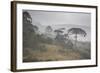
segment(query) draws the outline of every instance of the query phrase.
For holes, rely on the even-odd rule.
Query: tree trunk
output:
[[[77,48],[77,34],[75,34],[75,48]]]

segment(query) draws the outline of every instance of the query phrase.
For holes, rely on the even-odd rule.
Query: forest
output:
[[[34,24],[32,24],[32,18],[30,14],[26,11],[23,11],[23,62],[32,62],[49,61],[53,61],[70,60],[76,60],[91,59],[91,54],[90,50],[91,52],[90,46],[91,46],[90,42],[86,41],[85,42],[79,41],[78,40],[78,39],[80,36],[84,38],[87,36],[87,32],[81,28],[77,28],[73,27],[74,28],[69,28],[67,32],[65,34],[64,31],[66,28],[53,29],[52,26],[46,26],[45,29],[45,33],[41,33],[40,35],[39,31],[39,27]],[[73,40],[69,38],[74,35]],[[54,34],[56,36],[51,36]]]

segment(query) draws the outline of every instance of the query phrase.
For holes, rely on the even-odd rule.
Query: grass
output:
[[[84,47],[84,46],[81,45],[79,46],[75,49],[76,48],[70,49],[66,47],[65,49],[62,45],[56,44],[49,44],[43,43],[39,45],[43,46],[41,47],[43,48],[44,46],[45,50],[46,51],[36,50],[32,50],[31,48],[27,48],[27,52],[25,54],[24,52],[23,62],[31,62],[46,61],[52,61],[67,60],[77,60],[86,59],[90,59],[90,52],[89,48],[86,47],[90,47],[88,45]]]

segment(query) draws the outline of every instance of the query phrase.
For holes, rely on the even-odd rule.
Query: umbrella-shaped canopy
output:
[[[65,28],[61,28],[58,30],[65,30]]]
[[[83,29],[79,28],[72,28],[68,30],[68,34],[76,34],[83,35],[85,38],[86,34],[86,33]]]
[[[85,38],[86,34],[86,33],[83,29],[79,28],[72,28],[68,30],[68,35],[72,34],[75,35],[75,45],[76,47],[74,48],[77,48],[77,41],[78,35],[83,35]]]
[[[61,30],[56,30],[53,32],[62,33],[64,32]]]
[[[56,33],[56,38],[59,34],[60,36],[63,32],[63,31],[58,29],[53,31]]]

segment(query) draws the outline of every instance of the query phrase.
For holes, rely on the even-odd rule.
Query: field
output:
[[[79,60],[86,59],[90,59],[90,49],[86,47],[89,47],[90,45],[88,42],[86,43],[82,43],[78,44],[78,46],[79,47],[75,48],[70,49],[72,48],[68,48],[58,44],[41,44],[42,49],[41,47],[40,50],[32,50],[32,48],[26,48],[24,52],[26,51],[26,53],[24,53],[25,58],[24,56],[23,61],[26,62],[30,62],[45,61],[57,61],[61,60],[59,61],[64,60]]]

